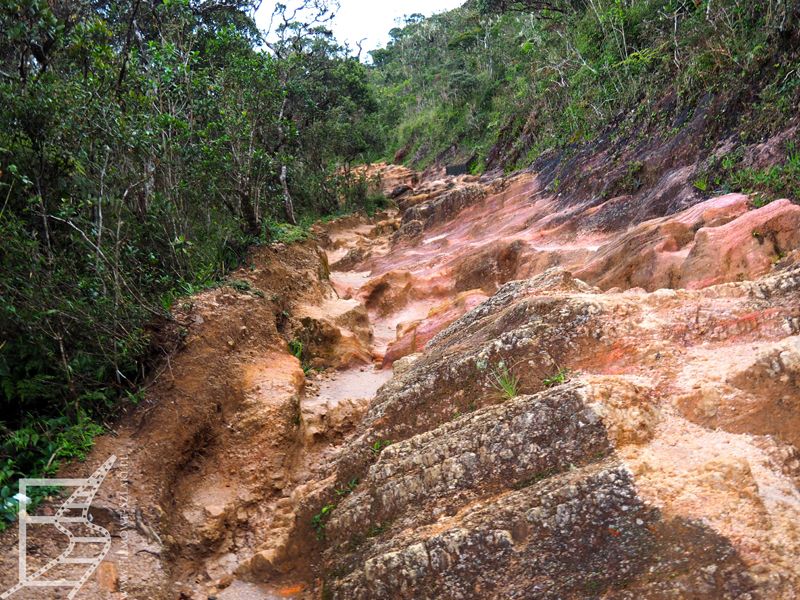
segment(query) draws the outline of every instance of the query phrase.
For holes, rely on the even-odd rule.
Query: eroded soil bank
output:
[[[112,453],[122,459],[102,488],[92,514],[114,537],[113,550],[79,597],[220,599],[313,598],[795,598],[800,590],[800,207],[783,199],[756,210],[746,196],[734,194],[708,200],[660,218],[636,222],[615,197],[600,203],[570,203],[544,187],[535,172],[495,178],[443,178],[380,165],[371,168],[398,206],[373,218],[349,217],[317,228],[314,242],[257,249],[232,286],[200,294],[179,307],[184,343],[152,384],[146,403],[99,443],[87,464],[70,466],[70,474],[85,476]],[[33,558],[52,554],[59,538],[43,533],[33,535]],[[6,588],[16,580],[16,555],[4,551],[0,583]],[[2,538],[7,549],[16,543],[12,532]],[[504,395],[498,377],[516,389]]]

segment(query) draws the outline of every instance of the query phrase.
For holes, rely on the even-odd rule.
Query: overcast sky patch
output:
[[[455,8],[463,4],[465,0],[405,0],[401,1],[351,0],[340,0],[341,7],[332,25],[332,29],[340,42],[347,42],[354,50],[358,41],[364,39],[363,48],[365,52],[385,45],[389,39],[388,32],[399,24],[397,20],[407,15],[418,13],[429,15]],[[268,0],[263,3],[256,15],[258,26],[264,30],[268,27],[275,4],[274,0]],[[295,4],[291,1],[282,0],[291,7]]]

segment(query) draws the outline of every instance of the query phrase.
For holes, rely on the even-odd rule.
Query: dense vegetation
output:
[[[365,184],[350,174],[349,164],[380,156],[420,167],[469,160],[473,170],[525,168],[544,153],[590,144],[610,128],[621,131],[638,121],[661,118],[652,107],[671,93],[673,114],[685,113],[710,94],[731,99],[742,143],[755,143],[786,126],[800,103],[800,57],[797,50],[798,2],[788,0],[469,0],[461,8],[429,18],[413,14],[366,66],[333,39],[326,27],[333,15],[324,0],[305,0],[308,11],[296,12],[279,4],[268,36],[255,29],[252,0],[114,0],[78,1],[10,0],[0,5],[0,256],[0,511],[13,516],[13,481],[21,475],[51,473],[61,459],[84,455],[102,424],[125,402],[135,402],[160,351],[151,338],[152,324],[168,318],[174,298],[222,281],[250,246],[284,236],[296,238],[302,226],[319,217],[369,204]],[[787,141],[783,160],[767,169],[744,168],[740,148],[697,170],[697,190],[742,189],[800,197],[800,145]],[[635,179],[640,165],[631,162],[628,173]]]
[[[11,517],[14,480],[22,474],[53,472],[59,460],[85,454],[102,421],[123,402],[136,401],[150,364],[157,359],[146,325],[167,318],[174,298],[220,281],[239,261],[248,246],[291,231],[293,225],[365,200],[364,186],[341,169],[373,145],[368,118],[375,106],[364,66],[335,42],[324,26],[332,15],[320,1],[298,16],[279,6],[266,47],[252,20],[254,6],[247,0],[142,2],[113,0],[92,2],[15,0],[0,5],[0,260],[0,509]]]
[[[739,110],[734,98],[736,93],[757,85],[758,91],[753,110],[742,110],[751,121],[743,130],[754,140],[779,130],[795,114],[800,96],[800,60],[795,43],[800,9],[793,0],[577,0],[472,0],[459,9],[426,19],[412,15],[404,27],[393,30],[390,45],[372,53],[377,68],[372,75],[380,92],[389,154],[419,167],[447,161],[472,161],[475,171],[497,167],[510,169],[526,167],[544,151],[592,142],[611,124],[652,118],[654,105],[669,93],[677,96],[672,113],[690,110],[703,96],[730,93],[732,109]]]

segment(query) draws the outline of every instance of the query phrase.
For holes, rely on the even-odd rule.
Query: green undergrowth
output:
[[[379,191],[380,181],[376,179],[370,181],[362,177],[353,180],[347,187],[343,188],[340,203],[336,208],[325,213],[311,212],[300,217],[296,225],[272,219],[266,221],[264,225],[264,238],[271,242],[283,243],[288,245],[309,240],[312,236],[311,228],[318,223],[327,223],[339,218],[359,213],[372,217],[378,212],[385,209],[389,206],[389,202],[383,193]]]
[[[551,388],[565,383],[569,381],[570,373],[569,369],[558,368],[557,372],[552,375],[547,377],[543,379],[542,383],[545,388]]]
[[[16,517],[21,499],[17,497],[16,481],[22,477],[46,477],[55,475],[61,462],[67,460],[84,460],[93,445],[94,437],[103,433],[104,428],[83,412],[72,418],[65,416],[46,419],[36,419],[31,414],[22,427],[6,433],[0,444],[0,449],[3,459],[0,470],[0,531],[6,528]],[[52,489],[42,487],[30,489],[29,494],[31,504],[29,508],[35,507],[43,498],[53,493]]]
[[[779,198],[788,198],[796,201],[800,200],[800,150],[795,140],[785,144],[784,158],[776,164],[762,168],[756,168],[743,164],[742,152],[733,152],[721,158],[714,167],[700,174],[694,185],[703,192],[715,193],[742,192],[753,196],[754,207],[761,207]]]
[[[325,531],[327,523],[333,512],[337,507],[337,503],[331,502],[322,506],[319,512],[312,516],[310,525],[315,532],[318,540],[323,541],[326,535]],[[335,496],[341,500],[353,493],[359,484],[359,478],[354,478],[335,490]]]
[[[321,541],[325,539],[325,530],[327,522],[332,514],[332,511],[336,508],[336,504],[326,504],[321,508],[319,512],[314,515],[311,520],[311,525],[315,532],[317,539]]]
[[[393,444],[392,440],[379,439],[374,442],[370,448],[371,453],[375,457],[379,457],[382,451],[386,448]]]
[[[494,389],[502,394],[505,399],[512,399],[519,395],[520,385],[520,377],[514,374],[505,363],[501,361],[491,374],[491,384]]]
[[[300,361],[304,374],[308,375],[312,370],[313,368],[310,363],[310,359],[302,341],[298,339],[293,339],[288,343],[289,350],[292,355]]]

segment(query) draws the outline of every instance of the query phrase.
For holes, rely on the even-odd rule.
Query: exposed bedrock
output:
[[[752,279],[769,272],[773,264],[800,246],[800,207],[786,200],[777,201],[757,210],[749,210],[749,198],[741,195],[730,195],[707,201],[676,215],[643,223],[600,248],[596,256],[584,267],[577,270],[575,274],[605,289],[639,287],[649,290],[664,288],[682,288],[695,289],[725,282]]]
[[[800,269],[794,266],[754,282],[729,283],[696,290],[631,291],[605,294],[557,268],[532,279],[511,282],[440,332],[380,390],[354,437],[340,452],[337,481],[359,480],[357,487],[336,505],[326,525],[326,588],[336,598],[475,598],[640,597],[723,598],[792,597],[799,575],[793,558],[800,549],[800,531],[791,523],[800,517],[794,405],[797,400],[797,337],[800,332]],[[494,385],[503,364],[518,378],[518,396],[508,399]],[[716,390],[713,401],[702,400],[710,388]],[[784,415],[772,423],[766,415]]]
[[[596,597],[639,598],[643,597],[752,598],[753,585],[738,556],[727,541],[700,525],[679,520],[665,521],[638,499],[629,473],[611,460],[565,472],[516,491],[508,491],[472,504],[430,526],[407,529],[386,540],[378,538],[347,553],[348,559],[334,560],[337,577],[329,587],[333,598],[531,598]]]
[[[737,193],[708,200],[671,215],[634,224],[617,232],[591,230],[590,217],[596,208],[564,205],[542,188],[538,179],[530,174],[523,174],[495,181],[480,194],[475,193],[476,183],[460,184],[404,211],[402,227],[390,248],[378,247],[372,239],[349,249],[347,265],[366,278],[356,286],[343,284],[336,288],[346,297],[357,298],[379,318],[406,310],[411,316],[398,331],[398,342],[389,351],[386,364],[420,349],[432,332],[450,324],[441,314],[457,315],[458,294],[477,290],[492,296],[506,282],[534,277],[556,266],[574,272],[577,278],[603,290],[699,289],[727,282],[751,280],[770,272],[774,265],[797,255],[800,244],[800,207],[782,199],[756,210],[748,197]],[[450,302],[455,310],[443,308]]]

